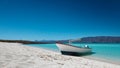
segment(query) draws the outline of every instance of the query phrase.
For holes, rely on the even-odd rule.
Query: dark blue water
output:
[[[91,49],[92,47],[92,51],[96,53],[89,56],[94,57],[101,58],[114,61],[120,62],[120,44],[85,44],[81,43],[83,44],[74,44],[72,45],[83,47],[84,45],[88,45]],[[59,52],[59,50],[56,45],[57,44],[30,44],[32,45],[28,45],[31,46],[38,47],[46,49],[51,50],[58,52]]]

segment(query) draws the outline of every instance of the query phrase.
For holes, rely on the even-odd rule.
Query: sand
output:
[[[78,57],[70,56],[62,55],[59,53],[55,53],[57,52],[50,51],[40,48],[32,47],[17,43],[4,43],[0,42],[0,68],[120,68],[120,65],[104,62],[90,59],[87,59],[83,57]]]

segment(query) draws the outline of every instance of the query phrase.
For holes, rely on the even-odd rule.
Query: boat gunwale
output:
[[[59,43],[55,43],[57,44],[61,44],[74,47],[78,48],[87,49],[93,49],[91,48],[87,48],[83,47],[75,46],[69,44]]]

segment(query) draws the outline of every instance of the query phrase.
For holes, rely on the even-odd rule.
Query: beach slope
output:
[[[0,68],[97,68],[95,67],[100,68],[120,68],[120,65],[113,64],[105,62],[95,60],[87,59],[82,57],[78,57],[70,56],[62,55],[59,53],[54,52],[39,48],[27,46],[22,44],[16,43],[4,43],[0,42]]]

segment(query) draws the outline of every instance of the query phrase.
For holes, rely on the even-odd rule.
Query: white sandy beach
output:
[[[70,56],[62,55],[59,53],[54,52],[38,48],[34,47],[27,46],[22,44],[16,43],[4,43],[0,42],[0,68],[120,68],[120,65],[114,64],[109,63],[95,60],[87,59],[82,57],[78,57]]]

